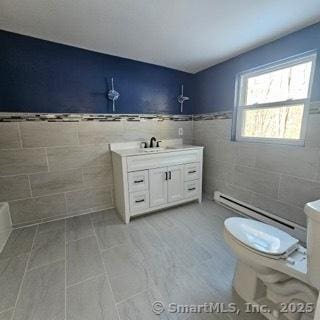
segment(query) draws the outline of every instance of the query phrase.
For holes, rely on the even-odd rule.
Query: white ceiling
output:
[[[0,0],[0,28],[9,31],[105,53],[194,73],[296,30],[320,20],[320,0],[156,0]]]

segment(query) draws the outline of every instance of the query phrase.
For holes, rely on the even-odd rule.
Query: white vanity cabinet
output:
[[[113,149],[111,144],[115,194],[115,207],[126,223],[130,222],[130,217],[150,212],[191,201],[197,200],[201,203],[202,191],[202,177],[203,147],[186,146],[164,149],[158,152],[146,152],[140,149]]]

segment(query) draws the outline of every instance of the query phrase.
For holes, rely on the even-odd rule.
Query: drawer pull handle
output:
[[[139,200],[135,200],[136,203],[140,203],[146,201],[143,199]]]
[[[188,191],[192,191],[197,189],[194,187],[192,188],[188,188]]]
[[[134,181],[134,183],[143,183],[145,181],[143,180],[138,180]]]
[[[196,170],[191,170],[193,171],[188,171],[188,174],[196,173]]]

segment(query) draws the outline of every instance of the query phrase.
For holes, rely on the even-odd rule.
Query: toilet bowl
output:
[[[281,230],[261,222],[246,218],[234,217],[225,220],[224,235],[226,241],[237,255],[238,259],[233,282],[233,286],[237,293],[247,302],[255,305],[268,306],[267,311],[263,313],[265,317],[272,320],[281,319],[314,319],[315,314],[319,312],[320,305],[317,305],[320,286],[320,200],[306,204],[305,211],[307,218],[307,249],[300,245],[298,240]]]

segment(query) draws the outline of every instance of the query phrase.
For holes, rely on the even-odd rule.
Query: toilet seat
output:
[[[299,240],[294,238],[285,232],[269,225],[255,220],[237,217],[233,217],[225,220],[225,228],[237,242],[261,255],[267,256],[274,259],[285,258],[298,248]]]

